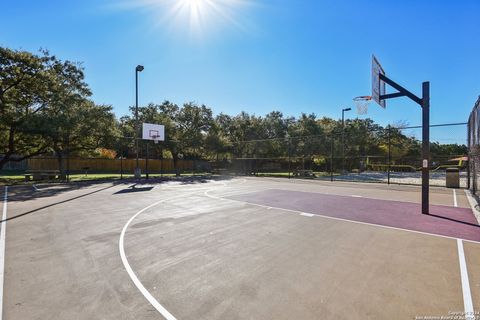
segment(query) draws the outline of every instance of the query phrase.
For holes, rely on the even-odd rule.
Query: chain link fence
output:
[[[336,181],[381,182],[387,183],[421,185],[421,168],[422,164],[421,149],[421,126],[386,127],[358,128],[346,124],[342,131],[302,137],[292,137],[246,141],[235,144],[236,156],[216,162],[212,166],[218,171],[238,175],[246,175],[318,179]],[[430,126],[430,137],[431,135],[430,186],[445,186],[446,169],[452,167],[460,169],[460,186],[464,188],[468,187],[468,177],[469,173],[467,139],[466,140],[467,123],[451,123]]]
[[[177,153],[175,158],[165,143],[155,144],[151,141],[140,141],[139,146],[139,166],[145,176],[182,175],[210,174],[247,175],[315,179],[337,181],[379,182],[388,183],[421,185],[421,126],[388,126],[384,128],[369,121],[347,121],[344,126],[335,126],[328,133],[326,128],[318,129],[318,134],[233,142],[229,142],[227,151],[211,154],[209,159],[200,146],[184,148],[182,154]],[[468,144],[467,140],[467,123],[455,123],[432,125],[430,129],[431,139],[430,186],[444,186],[446,181],[446,169],[453,167],[460,169],[460,186],[465,188],[471,186],[476,191],[479,185],[478,176],[480,169],[477,165],[480,159],[479,140],[479,116],[478,101],[468,123]],[[78,152],[55,153],[18,162],[13,161],[4,166],[2,174],[22,176],[30,171],[61,171],[66,177],[73,175],[84,177],[105,174],[121,177],[133,175],[133,170],[136,166],[136,151],[133,137],[124,137],[113,141],[105,150],[114,152],[107,154],[100,154],[96,157],[84,156]],[[468,166],[468,154],[473,162]],[[468,172],[472,171],[471,180]]]
[[[480,96],[476,102],[472,111],[469,117],[468,124],[468,137],[469,157],[470,161],[469,164],[470,172],[469,183],[469,187],[474,194],[478,195],[478,189],[480,185],[480,119]]]

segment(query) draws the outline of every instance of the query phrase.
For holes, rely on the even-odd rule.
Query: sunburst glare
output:
[[[122,3],[122,7],[131,8],[144,9],[149,13],[153,14],[155,19],[154,26],[163,26],[168,25],[171,29],[185,30],[194,35],[199,35],[221,29],[226,24],[230,25],[242,30],[246,30],[247,28],[245,21],[241,21],[241,10],[253,5],[253,0],[128,0]]]

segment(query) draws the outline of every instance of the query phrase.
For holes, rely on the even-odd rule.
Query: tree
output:
[[[41,115],[41,111],[45,108],[49,99],[49,88],[51,84],[50,64],[56,59],[43,50],[39,56],[25,51],[17,51],[6,48],[0,47],[0,153],[2,157],[0,161],[0,169],[9,161],[19,161],[48,152],[49,148],[42,137],[42,131],[35,124]]]
[[[88,100],[81,100],[77,101],[69,101],[69,103],[55,105],[48,109],[49,121],[42,124],[43,130],[45,131],[44,136],[48,141],[50,146],[54,150],[58,160],[61,175],[65,175],[65,157],[79,153],[93,153],[97,149],[101,147],[108,148],[114,146],[114,142],[118,134],[114,115],[111,106],[102,105],[98,105]]]
[[[305,167],[305,160],[309,161],[312,160],[315,155],[321,155],[327,152],[324,132],[322,127],[318,125],[317,119],[315,114],[308,114],[302,113],[299,119],[291,126],[290,134],[292,137],[292,152],[302,158],[302,167]]]
[[[185,103],[175,116],[176,130],[176,138],[179,148],[185,154],[183,155],[192,158],[200,158],[205,149],[204,148],[204,141],[213,123],[213,118],[211,109],[205,106],[206,105],[198,106],[193,103]]]

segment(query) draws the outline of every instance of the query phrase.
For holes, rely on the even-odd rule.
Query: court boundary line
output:
[[[469,281],[467,265],[465,256],[464,251],[463,242],[461,239],[457,239],[457,245],[459,261],[460,271],[462,286],[462,292],[464,304],[465,318],[467,320],[474,320],[474,312],[472,299],[470,286]]]
[[[296,182],[304,182],[308,184],[317,183],[321,185],[320,183],[325,182],[322,186],[327,186],[331,183],[331,187],[344,187],[359,188],[355,185],[367,185],[388,186],[389,188],[396,187],[416,187],[421,189],[421,184],[417,184],[399,183],[391,182],[389,185],[387,182],[375,181],[368,182],[364,181],[350,180],[335,180],[332,182],[343,184],[341,183],[350,184],[349,186],[335,185],[328,179],[311,179],[293,178],[291,179],[279,177],[259,177],[249,176],[248,178],[254,180],[266,179],[277,182],[281,182],[281,180],[289,181],[293,183]],[[442,185],[430,185],[430,189],[437,190],[441,190],[446,188]],[[397,191],[403,191],[402,189]]]
[[[1,226],[0,231],[0,320],[3,319],[3,301],[4,281],[5,259],[5,252],[6,230],[6,226],[8,194],[8,186],[5,186],[4,193],[3,206],[2,221],[0,221]]]
[[[477,202],[473,196],[472,195],[470,190],[464,190],[469,204],[473,213],[479,224],[480,224],[480,213],[478,209],[477,208]]]
[[[119,250],[121,259],[125,269],[133,283],[144,297],[165,319],[170,320],[177,320],[163,305],[162,306],[145,287],[134,272],[127,259],[124,247],[124,240],[126,231],[132,221],[139,215],[149,209],[161,203],[178,198],[185,196],[183,195],[160,200],[153,203],[134,214],[127,222],[122,229],[119,240]]]
[[[453,203],[454,207],[458,207],[457,196],[456,191],[457,190],[453,189]]]
[[[208,197],[221,200],[236,202],[265,208],[268,210],[275,209],[282,211],[292,212],[300,215],[309,217],[316,216],[323,218],[339,221],[347,222],[376,227],[407,232],[424,235],[454,240],[457,242],[457,250],[459,259],[460,275],[462,286],[462,297],[464,302],[465,316],[465,320],[473,320],[474,311],[468,275],[468,271],[464,253],[463,242],[466,241],[466,242],[480,244],[480,242],[441,235],[433,234],[425,232],[381,225],[334,217],[327,216],[319,214],[315,214],[301,211],[283,208],[269,206],[238,200],[231,199],[210,195],[208,190],[203,193]]]
[[[329,216],[321,214],[306,212],[298,210],[284,208],[272,206],[267,206],[259,204],[238,200],[231,199],[210,195],[207,190],[204,194],[208,197],[215,199],[227,201],[238,202],[243,204],[247,204],[264,208],[268,208],[275,209],[282,211],[290,212],[298,214],[306,213],[307,214],[313,214],[317,217],[339,221],[347,222],[376,227],[413,233],[442,238],[454,240],[458,240],[459,238],[420,231],[412,230],[401,228],[371,223],[359,221],[352,220],[341,218]],[[466,242],[480,244],[480,241],[471,240],[465,239],[460,239]]]
[[[164,202],[184,197],[186,196],[183,194],[172,197],[160,200],[157,201],[140,210],[131,217],[127,222],[122,229],[119,240],[119,251],[122,263],[130,278],[134,284],[147,301],[167,320],[178,320],[147,290],[135,273],[129,263],[126,255],[124,246],[125,240],[125,235],[128,228],[132,221],[138,216],[144,212]],[[214,190],[211,186],[210,188],[199,188],[197,194],[203,191]],[[220,186],[227,186],[227,183],[223,182],[219,182]],[[246,180],[242,179],[239,184],[242,184],[246,182]]]
[[[160,200],[153,203],[135,213],[127,222],[122,229],[119,240],[119,250],[122,262],[126,270],[132,281],[148,302],[167,320],[177,320],[165,307],[161,305],[145,287],[135,273],[129,263],[126,255],[124,246],[125,240],[125,235],[128,228],[135,218],[144,212],[164,202],[184,197],[185,195],[184,194]],[[199,188],[197,193],[203,192],[203,194],[209,198],[225,201],[235,202],[260,207],[268,209],[266,210],[275,209],[282,211],[291,212],[304,215],[325,218],[327,219],[341,221],[382,228],[402,231],[436,237],[457,240],[457,243],[462,240],[457,238],[418,231],[399,228],[357,221],[311,213],[295,210],[277,207],[267,206],[234,199],[223,198],[218,196],[211,195],[208,193],[217,189],[209,187],[210,188]],[[465,241],[473,243],[480,243],[472,240],[463,240]],[[247,179],[242,179],[239,184],[245,183]],[[225,187],[228,185],[224,182],[220,184]]]

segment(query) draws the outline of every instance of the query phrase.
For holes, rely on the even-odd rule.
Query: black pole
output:
[[[146,179],[149,179],[148,161],[149,159],[149,144],[147,140],[146,142],[146,165],[145,169],[146,173]]]
[[[344,115],[345,109],[342,109],[342,175],[344,174],[345,170],[345,144],[344,127]]]
[[[66,181],[69,182],[70,180],[70,151],[69,138],[69,134],[67,137],[67,164],[66,177]]]
[[[288,177],[290,180],[291,176],[291,141],[289,137],[287,138],[288,144]]]
[[[136,170],[135,175],[137,175],[137,171],[139,170],[139,154],[138,133],[139,128],[138,111],[138,66],[135,71],[135,95],[136,99],[135,110],[135,136],[136,156]]]
[[[390,184],[390,180],[391,164],[391,127],[389,124],[388,129],[388,167],[387,182],[388,186]]]
[[[425,81],[422,85],[422,156],[423,160],[422,167],[422,214],[429,214],[429,163],[430,159],[429,136],[429,120],[430,98],[430,83]]]
[[[467,189],[470,189],[470,178],[471,180],[470,171],[471,156],[470,153],[471,140],[470,129],[471,131],[470,124],[470,117],[469,120],[467,124],[467,160],[468,158],[467,167]]]
[[[343,108],[342,111],[342,175],[345,171],[345,144],[344,121],[344,115],[345,111],[349,111],[352,109],[350,108]]]
[[[138,73],[144,70],[144,67],[138,64],[135,70],[135,88],[136,92],[135,97],[136,97],[135,110],[135,134],[136,156],[136,163],[135,174],[135,178],[141,178],[141,170],[139,166],[139,141],[138,143],[139,137],[139,129],[138,108]]]
[[[429,172],[430,150],[429,137],[430,123],[429,119],[430,99],[430,82],[423,82],[422,87],[422,98],[419,98],[415,95],[392,80],[380,73],[378,78],[399,91],[396,93],[381,95],[379,99],[384,100],[404,96],[408,97],[414,101],[422,107],[422,214],[429,214]]]
[[[120,167],[121,170],[120,175],[120,179],[123,180],[123,151],[120,158],[120,165],[121,169]]]
[[[333,160],[334,162],[333,158],[334,142],[334,136],[332,133],[331,140],[331,156],[330,154],[331,162],[330,168],[331,174],[331,180],[333,183]]]

